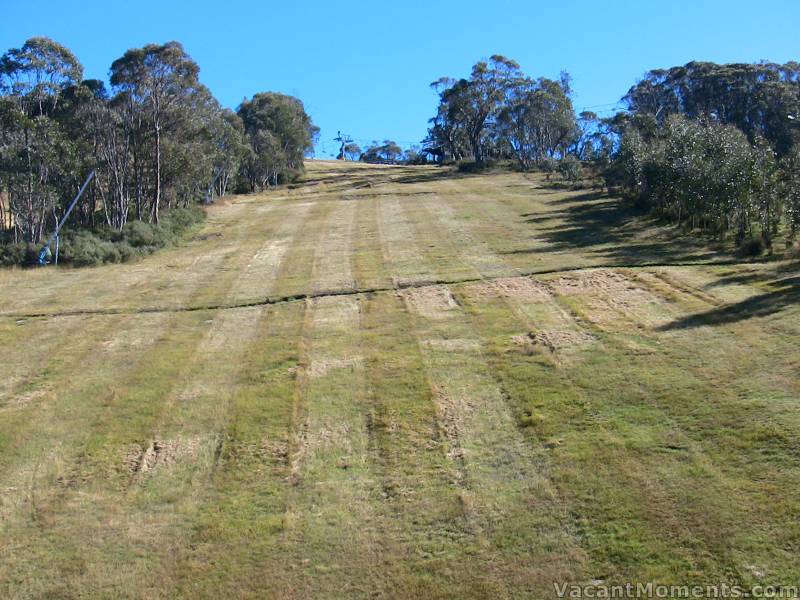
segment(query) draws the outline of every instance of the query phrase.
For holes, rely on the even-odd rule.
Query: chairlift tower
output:
[[[347,134],[343,134],[339,131],[337,131],[337,136],[334,141],[340,142],[340,149],[338,157],[337,155],[337,160],[346,160],[345,153],[345,149],[346,145],[353,142],[353,138]]]

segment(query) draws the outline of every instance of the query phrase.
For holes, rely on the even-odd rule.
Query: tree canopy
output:
[[[515,61],[500,55],[494,55],[487,61],[480,61],[474,65],[469,78],[461,79],[441,78],[431,85],[439,94],[439,105],[425,141],[425,151],[441,160],[450,159],[457,161],[469,156],[479,165],[488,158],[516,158],[525,169],[549,157],[563,156],[578,134],[577,123],[571,99],[570,78],[565,72],[558,82],[545,78],[533,79],[525,75]]]
[[[620,186],[627,194],[657,213],[679,223],[724,237],[731,230],[740,245],[746,238],[758,238],[768,249],[782,224],[788,226],[790,239],[794,238],[798,222],[797,182],[798,178],[798,132],[796,120],[800,106],[800,65],[793,63],[718,64],[705,62],[691,62],[683,66],[649,71],[622,99],[629,109],[607,120],[606,124],[618,136],[617,152],[607,174],[609,182]]]
[[[742,63],[722,64],[694,61],[682,66],[649,71],[638,83],[631,87],[623,99],[631,113],[651,116],[662,124],[671,114],[683,114],[690,118],[710,117],[722,123],[736,126],[753,142],[760,136],[765,138],[779,155],[787,154],[793,144],[793,125],[786,115],[797,115],[800,108],[800,64],[793,62],[782,64],[763,62],[751,64]]]
[[[242,120],[251,147],[244,165],[246,176],[252,190],[258,189],[294,177],[302,172],[304,155],[311,150],[319,131],[305,111],[302,102],[296,98],[278,93],[259,93],[250,100],[246,100],[239,106],[237,113]]]
[[[67,48],[48,38],[39,37],[28,40],[21,48],[10,49],[0,57],[0,244],[38,243],[51,231],[89,172],[93,169],[98,173],[71,219],[73,227],[124,232],[129,221],[159,222],[162,209],[186,207],[224,193],[232,186],[238,190],[256,190],[297,177],[303,170],[302,156],[311,149],[317,130],[298,99],[276,93],[261,93],[242,103],[237,112],[223,108],[199,78],[200,69],[180,43],[174,41],[131,49],[111,64],[109,89],[101,80],[84,80],[81,63]]]

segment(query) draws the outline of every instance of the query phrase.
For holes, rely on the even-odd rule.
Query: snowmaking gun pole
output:
[[[56,245],[54,264],[58,265],[59,233],[74,208],[95,175],[96,171],[92,170],[88,176],[58,224],[55,230],[47,242],[42,248],[39,255],[39,264],[43,265],[47,264],[47,256],[51,244],[55,241]]]

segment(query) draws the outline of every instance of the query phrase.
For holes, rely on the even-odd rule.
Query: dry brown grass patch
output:
[[[669,316],[662,310],[664,300],[646,289],[638,285],[631,279],[619,272],[607,269],[596,269],[558,278],[548,284],[554,293],[561,296],[586,298],[586,317],[594,323],[602,325],[612,323],[620,318],[649,326],[661,324],[669,320]]]
[[[457,310],[459,306],[449,289],[445,286],[441,285],[436,286],[422,287],[406,291],[406,296],[413,310],[418,314],[426,318],[433,319],[438,319],[450,316],[451,311]]]
[[[433,350],[452,352],[479,352],[481,347],[479,340],[469,339],[444,339],[434,338],[436,339],[423,340],[423,344]]]
[[[315,327],[329,327],[333,326],[341,328],[354,328],[358,326],[360,315],[360,306],[358,300],[355,298],[336,296],[330,297],[322,297],[308,300],[309,306],[314,309],[313,322]]]
[[[528,277],[516,277],[512,278],[501,278],[494,281],[494,284],[501,294],[509,297],[527,301],[548,301],[551,297],[551,293],[547,285]]]
[[[197,437],[179,437],[171,439],[155,438],[144,451],[139,447],[130,448],[124,453],[123,462],[126,469],[134,474],[145,474],[184,460],[191,460],[197,457],[201,446],[201,439]]]
[[[530,332],[525,334],[513,336],[513,340],[516,344],[527,347],[542,348],[554,352],[585,345],[595,340],[593,336],[586,332],[577,330],[542,330],[544,331]]]
[[[312,360],[307,372],[310,377],[320,377],[324,376],[333,370],[344,369],[348,369],[352,370],[363,364],[363,356],[356,355],[348,357],[334,358],[316,359]]]

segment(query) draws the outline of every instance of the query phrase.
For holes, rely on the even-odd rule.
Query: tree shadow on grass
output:
[[[788,273],[793,273],[800,268],[800,262],[790,261],[777,262],[767,269],[761,268],[754,270],[739,271],[735,270],[727,271],[720,274],[719,278],[705,285],[704,289],[711,289],[731,285],[747,285],[757,283],[764,283],[769,281],[769,279],[777,279]],[[774,257],[765,256],[752,259],[753,264],[764,263],[768,263],[776,258]]]
[[[411,166],[372,166],[362,163],[352,166],[337,166],[333,174],[318,177],[306,176],[294,183],[288,185],[288,190],[311,189],[323,184],[325,192],[332,193],[356,189],[377,187],[386,184],[404,184],[427,183],[447,179],[457,179],[480,176],[475,174],[461,173],[449,167],[429,168],[423,168]]]
[[[595,191],[581,193],[546,201],[547,206],[557,208],[551,212],[535,213],[524,213],[525,221],[535,226],[536,237],[547,244],[526,250],[532,254],[547,252],[554,253],[582,250],[595,257],[599,256],[606,260],[609,266],[621,266],[660,262],[677,262],[711,260],[715,258],[726,259],[708,247],[703,238],[684,233],[674,227],[666,226],[644,212],[617,199]],[[516,254],[524,254],[526,249],[511,251]]]
[[[767,284],[769,291],[746,299],[736,303],[715,308],[704,312],[686,316],[657,328],[661,331],[666,331],[734,323],[756,317],[764,317],[781,311],[789,307],[797,305],[800,300],[800,275],[775,280]]]
[[[460,172],[455,169],[448,167],[440,167],[434,170],[430,169],[420,170],[420,172],[398,177],[393,183],[406,184],[429,183],[444,180],[473,178],[482,176],[480,173],[470,173]]]

